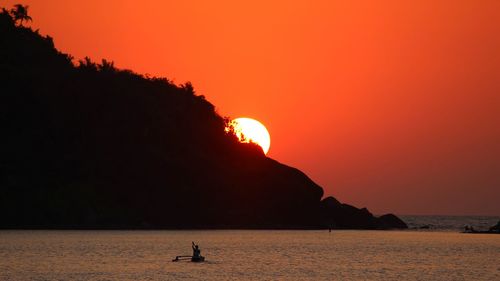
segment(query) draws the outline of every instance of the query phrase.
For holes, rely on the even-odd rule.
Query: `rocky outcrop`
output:
[[[399,218],[392,214],[384,215],[378,218],[374,216],[365,208],[360,209],[350,205],[341,203],[333,197],[327,197],[321,201],[321,211],[323,222],[326,225],[333,228],[346,229],[405,229],[409,227]]]
[[[489,231],[491,232],[500,233],[500,221],[494,226],[490,227]]]
[[[468,225],[466,225],[464,229],[461,233],[470,234],[500,234],[500,220],[497,224],[491,227],[487,230],[477,230],[473,228],[475,227]]]
[[[376,218],[367,210],[340,203],[332,197],[321,200],[324,191],[302,172],[265,156],[260,148],[253,144],[241,144],[233,134],[225,132],[226,120],[215,112],[215,107],[202,96],[196,94],[191,84],[177,85],[164,78],[150,78],[125,70],[118,70],[109,62],[95,63],[86,58],[75,66],[71,57],[56,50],[51,37],[44,37],[29,28],[16,26],[7,12],[0,12],[0,98],[0,127],[2,131],[0,142],[0,228],[321,228],[332,222],[336,227],[367,229],[391,228],[402,225],[394,217]]]
[[[394,214],[387,214],[379,217],[378,220],[381,227],[381,228],[388,229],[404,229],[408,228],[408,225]]]

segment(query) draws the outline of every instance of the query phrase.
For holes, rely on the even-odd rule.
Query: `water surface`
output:
[[[0,280],[181,280],[185,279],[204,280],[500,280],[500,235],[475,234],[471,235],[449,232],[381,231],[327,231],[273,231],[228,230],[224,231],[0,231]],[[191,241],[198,242],[208,262],[198,264],[189,262],[170,262],[177,255],[190,254]]]

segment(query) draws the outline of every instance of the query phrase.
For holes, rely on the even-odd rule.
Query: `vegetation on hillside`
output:
[[[337,206],[320,204],[324,191],[299,170],[283,165],[265,156],[258,145],[240,143],[232,131],[224,131],[228,120],[220,116],[204,96],[196,94],[191,84],[176,85],[166,78],[146,77],[128,70],[117,69],[112,62],[105,60],[98,64],[87,58],[73,63],[73,57],[55,50],[52,38],[22,25],[23,21],[30,20],[26,10],[16,6],[11,12],[3,9],[0,15],[0,127],[2,131],[0,142],[0,228],[117,228],[256,227],[323,227],[327,220],[337,219],[339,227],[374,228],[379,226],[371,213],[344,204]],[[353,223],[344,214],[358,216],[357,223]],[[324,215],[332,210],[336,212],[336,216]]]

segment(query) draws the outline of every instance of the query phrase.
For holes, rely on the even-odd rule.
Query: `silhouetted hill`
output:
[[[16,26],[10,15],[4,11],[0,16],[0,127],[2,131],[0,142],[0,228],[296,228],[321,228],[332,224],[344,228],[386,228],[395,227],[374,217],[365,209],[359,209],[328,198],[322,201],[323,190],[299,170],[286,166],[266,157],[257,145],[240,143],[234,135],[224,131],[227,121],[216,113],[213,106],[202,96],[196,95],[190,83],[178,86],[164,78],[150,78],[125,70],[117,70],[111,62],[94,63],[88,58],[74,66],[71,57],[56,50],[52,39],[28,28]]]

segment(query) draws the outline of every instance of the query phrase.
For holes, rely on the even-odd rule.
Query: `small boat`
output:
[[[205,257],[203,256],[197,256],[199,257],[191,256],[176,256],[175,259],[172,260],[172,262],[183,261],[183,260],[187,261],[196,262],[203,262],[205,261]]]
[[[205,261],[205,257],[201,256],[201,252],[198,245],[196,245],[193,241],[192,243],[193,255],[191,256],[176,256],[176,258],[171,261],[174,262],[175,262],[183,260],[189,260],[192,262],[203,262]]]

